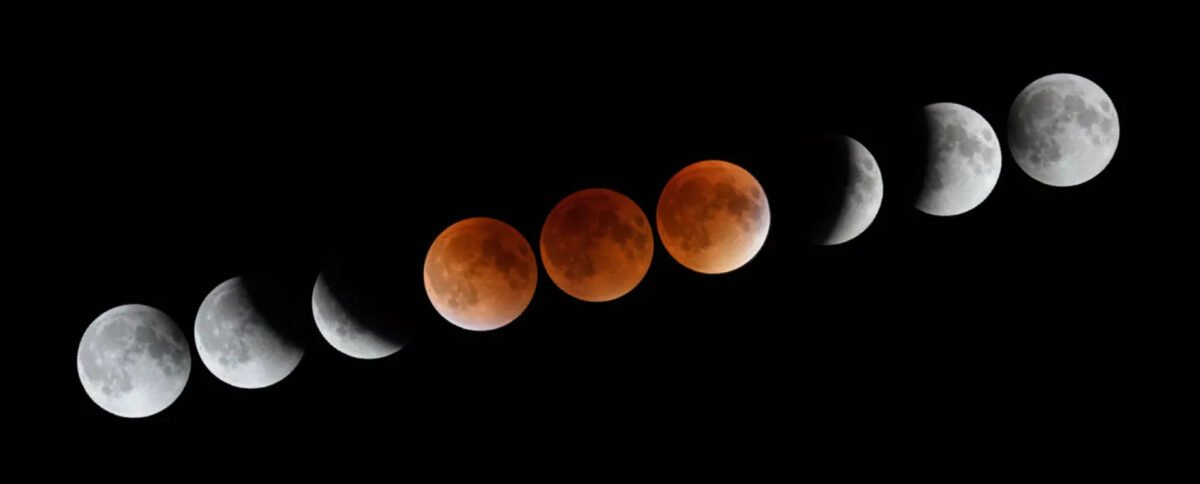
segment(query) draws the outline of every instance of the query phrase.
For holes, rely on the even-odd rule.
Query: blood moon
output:
[[[576,192],[566,197],[553,208],[545,221],[540,239],[540,248],[542,260],[550,279],[566,293],[581,300],[595,302],[609,301],[625,295],[638,285],[649,269],[653,252],[653,236],[647,216],[633,200],[615,191],[599,188],[594,188]]]
[[[750,261],[764,245],[770,223],[770,212],[765,193],[758,181],[746,170],[727,161],[711,160],[694,163],[684,168],[670,179],[663,191],[658,203],[656,218],[660,238],[668,253],[682,265],[700,273],[717,274],[735,270]]]
[[[511,323],[525,310],[531,301],[536,288],[537,266],[530,244],[516,229],[505,223],[491,218],[478,217],[463,220],[448,227],[435,239],[426,257],[424,268],[424,282],[428,297],[439,314],[456,326],[473,331],[493,330]]]

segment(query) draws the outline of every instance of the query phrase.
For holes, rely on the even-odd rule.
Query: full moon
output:
[[[1001,153],[998,139],[993,129],[981,115],[967,107],[951,103],[939,103],[925,106],[924,113],[928,135],[926,167],[916,205],[919,210],[932,215],[951,216],[965,213],[982,203],[992,191],[999,177],[1001,165]]]
[[[254,282],[236,276],[220,284],[210,292],[200,305],[195,322],[195,336],[197,348],[203,363],[217,378],[235,387],[253,389],[266,387],[277,383],[289,375],[297,366],[305,352],[298,339],[284,331],[285,326],[295,322],[281,321],[276,311],[277,302],[267,295],[266,291]]]
[[[751,260],[764,244],[770,224],[770,212],[765,193],[758,181],[747,170],[726,161],[711,160],[698,162],[686,167],[671,178],[664,189],[657,206],[657,225],[661,240],[668,253],[682,265],[697,272],[712,274],[724,273],[737,269]]]
[[[179,397],[188,381],[191,365],[191,354],[185,334],[171,318],[161,311],[148,306],[132,304],[117,307],[104,312],[91,323],[82,337],[77,355],[77,364],[79,376],[87,395],[102,409],[115,415],[130,418],[146,417],[163,411]]]
[[[837,152],[844,155],[844,159],[830,160],[845,166],[844,186],[836,196],[840,198],[837,211],[816,236],[819,243],[826,245],[835,245],[844,243],[863,233],[874,220],[880,208],[883,195],[883,182],[877,162],[871,153],[860,143],[852,138],[843,136],[834,141],[844,146]]]
[[[549,214],[542,230],[540,241],[542,261],[551,280],[567,294],[585,301],[599,302],[613,300],[629,292],[643,279],[651,263],[654,242],[649,222],[645,214],[633,200],[615,191],[597,188],[584,190],[571,194],[556,205]]]
[[[1116,152],[1120,131],[1117,112],[1110,98],[1098,85],[1085,78],[1070,74],[1053,74],[1036,80],[1019,93],[1011,108],[1008,122],[1009,148],[1018,165],[1029,176],[1047,185],[1062,187],[1079,185],[1093,178],[1106,168]]]
[[[531,301],[536,287],[537,265],[530,244],[516,229],[496,219],[479,217],[460,221],[447,228],[435,239],[426,257],[423,274],[427,295],[438,313],[453,324],[464,329],[476,331],[494,330],[510,323],[523,313]]]
[[[336,277],[322,272],[315,282],[312,294],[312,311],[314,320],[321,335],[337,350],[351,357],[362,359],[376,359],[388,356],[402,349],[408,338],[397,322],[384,318],[366,304],[356,303],[358,288],[347,285]]]

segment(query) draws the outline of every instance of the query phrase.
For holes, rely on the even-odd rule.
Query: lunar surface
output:
[[[661,240],[668,253],[681,264],[697,272],[712,274],[724,273],[737,269],[751,260],[764,244],[770,224],[770,212],[765,193],[758,181],[743,168],[725,161],[710,160],[698,162],[686,167],[670,179],[660,197],[657,209],[657,225]]]
[[[496,219],[479,217],[463,220],[447,228],[435,239],[426,257],[423,274],[427,295],[437,312],[454,325],[468,330],[481,331],[494,330],[510,323],[523,313],[532,299],[536,287],[537,265],[530,244],[516,229]]]
[[[200,305],[195,322],[195,340],[202,362],[217,378],[235,387],[251,389],[267,387],[284,379],[297,367],[305,351],[298,340],[282,329],[295,322],[272,320],[277,317],[275,306],[279,303],[265,295],[254,282],[236,276],[220,284],[210,292]]]
[[[115,415],[131,418],[145,417],[159,413],[172,404],[181,394],[189,378],[191,365],[191,354],[185,334],[169,316],[154,308],[142,305],[123,305],[104,312],[91,323],[82,337],[77,356],[78,373],[86,393],[101,408]]]
[[[354,288],[341,286],[336,279],[331,281],[331,277],[324,273],[319,275],[314,285],[312,296],[312,307],[313,317],[320,333],[335,349],[351,357],[363,359],[375,359],[388,356],[402,349],[407,339],[406,335],[400,334],[399,321],[390,321],[360,304],[355,304]]]
[[[1113,157],[1118,145],[1120,130],[1117,112],[1110,98],[1100,87],[1088,79],[1073,74],[1055,74],[1038,79],[1021,91],[1011,107],[1008,124],[1009,146],[1012,155],[1022,170],[1036,180],[1048,185],[1062,187],[1078,185],[1092,179],[1105,169]]]
[[[566,293],[581,300],[596,302],[613,300],[629,292],[643,279],[651,263],[654,243],[649,221],[644,213],[633,200],[615,191],[604,189],[587,189],[570,195],[557,204],[548,215],[541,234],[540,245],[543,263],[551,280]]]
[[[834,245],[844,243],[856,237],[865,231],[874,220],[880,208],[883,195],[883,182],[877,162],[871,153],[860,142],[848,137],[839,137],[836,142],[844,144],[844,148],[838,152],[845,153],[845,160],[830,160],[846,165],[844,188],[841,188],[839,208],[821,234],[817,234],[818,241],[825,245]]]
[[[918,209],[928,214],[940,216],[951,216],[964,213],[974,208],[984,201],[992,191],[999,177],[1001,165],[1001,152],[999,142],[993,129],[980,114],[964,106],[951,103],[940,103],[926,106],[924,111],[928,132],[925,174],[916,203]]]

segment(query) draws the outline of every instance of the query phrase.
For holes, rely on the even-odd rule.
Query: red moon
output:
[[[657,207],[657,225],[660,237],[668,253],[682,265],[700,273],[714,274],[730,272],[749,262],[761,248],[766,238],[770,223],[770,212],[765,193],[758,181],[745,169],[725,161],[711,160],[698,162],[686,167],[670,179],[663,191]]]
[[[609,301],[621,297],[637,286],[649,269],[653,252],[653,236],[647,216],[633,200],[613,190],[596,188],[584,190],[571,194],[556,205],[547,217],[540,238],[541,257],[550,279],[567,294],[584,301],[597,302]]]
[[[494,330],[512,322],[527,308],[535,292],[537,275],[537,265],[530,244],[516,229],[496,219],[479,217],[463,220],[448,227],[435,239],[426,257],[424,268],[424,282],[428,297],[439,314],[453,324],[467,330],[482,331]]]

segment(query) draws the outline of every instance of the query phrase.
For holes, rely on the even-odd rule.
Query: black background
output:
[[[328,448],[393,452],[399,462],[423,448],[463,456],[608,448],[613,463],[630,453],[739,451],[784,461],[814,449],[841,457],[878,444],[898,451],[929,438],[951,447],[1013,438],[1027,446],[1110,437],[1147,341],[1140,325],[1162,301],[1143,275],[1171,238],[1154,236],[1162,195],[1150,169],[1157,119],[1138,79],[1157,61],[1120,47],[1121,37],[1088,39],[1087,48],[1047,49],[1041,37],[1024,45],[1010,40],[1017,27],[992,24],[946,29],[930,18],[891,28],[849,22],[844,14],[724,23],[719,19],[603,23],[490,21],[486,13],[397,21],[340,18],[299,22],[267,18],[233,27],[205,24],[178,31],[174,22],[102,28],[62,41],[45,86],[55,94],[46,125],[65,135],[44,145],[46,172],[70,171],[43,193],[36,256],[51,304],[54,423],[81,436],[104,435],[115,449],[169,441],[173,450],[213,439],[301,457]],[[440,230],[463,218],[488,215],[511,223],[535,245],[545,216],[557,201],[580,188],[607,187],[631,196],[653,221],[658,194],[675,171],[704,158],[731,160],[755,174],[767,193],[773,219],[765,247],[748,265],[727,275],[698,275],[677,264],[657,241],[651,270],[634,292],[607,304],[584,303],[565,295],[540,271],[533,304],[510,326],[488,333],[465,332],[440,319],[425,295],[420,273],[425,252]],[[80,335],[96,316],[117,304],[140,303],[163,309],[191,336],[196,309],[208,291],[227,278],[250,273],[273,276],[306,308],[316,274],[333,263],[370,267],[417,336],[401,352],[377,361],[354,360],[330,347],[306,320],[307,352],[293,374],[268,389],[238,390],[213,377],[193,350],[191,377],[181,397],[161,414],[135,421],[111,416],[92,403],[79,385],[74,359]],[[1008,107],[1025,84],[1055,71],[1083,74],[1107,90],[1121,118],[1121,143],[1110,166],[1092,181],[1070,189],[1044,186],[1022,173],[1004,146],[1002,176],[988,200],[966,214],[945,218],[924,215],[907,202],[914,114],[927,103],[956,102],[975,109],[1005,138]],[[805,156],[812,138],[827,133],[851,135],[875,154],[885,179],[884,204],[867,232],[840,247],[812,246],[802,223],[805,169],[823,161]]]

